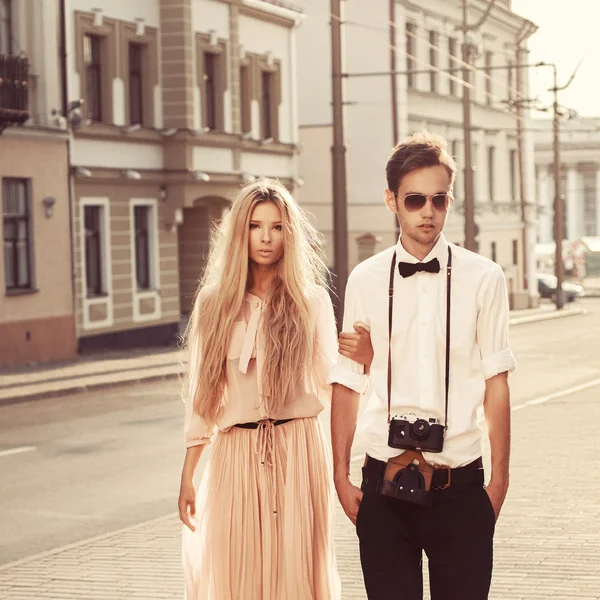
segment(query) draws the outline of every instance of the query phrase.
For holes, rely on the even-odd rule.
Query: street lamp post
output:
[[[331,16],[332,85],[332,110],[333,126],[332,163],[334,262],[336,279],[334,285],[337,297],[336,308],[337,325],[341,328],[346,283],[348,276],[348,239],[347,216],[347,182],[345,137],[344,132],[342,46],[342,17],[341,0],[331,0],[330,8]]]

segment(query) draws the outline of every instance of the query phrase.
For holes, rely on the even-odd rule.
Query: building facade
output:
[[[560,122],[561,189],[565,203],[565,239],[573,242],[585,237],[600,236],[600,119],[590,118],[575,118]],[[536,120],[535,125],[535,156],[537,179],[537,196],[539,215],[539,243],[549,243],[554,241],[553,227],[554,209],[554,169],[552,120]]]
[[[455,206],[450,215],[446,231],[449,241],[464,244],[463,193],[464,146],[462,98],[462,33],[457,29],[462,23],[461,4],[436,0],[426,3],[396,0],[391,11],[388,3],[345,3],[343,20],[345,85],[349,242],[350,268],[363,258],[395,243],[397,236],[394,217],[384,209],[385,164],[394,144],[394,130],[400,140],[412,132],[425,129],[444,135],[459,166],[455,191]],[[535,26],[511,11],[509,2],[498,2],[481,28],[469,37],[474,50],[472,89],[472,146],[475,170],[475,198],[479,251],[504,267],[513,308],[533,306],[537,303],[537,286],[528,286],[523,272],[534,272],[535,217],[529,209],[524,223],[520,208],[521,192],[517,147],[517,114],[508,102],[517,96],[516,61],[517,41]],[[333,257],[331,160],[330,153],[332,142],[330,42],[328,4],[316,0],[306,0],[306,22],[299,32],[299,106],[301,143],[300,174],[306,185],[298,192],[302,204],[314,214],[327,239],[328,256]],[[527,128],[528,114],[523,113],[524,170],[523,193],[534,194],[533,142]],[[472,1],[469,22],[475,22],[482,16],[486,3]],[[390,14],[395,14],[395,44],[390,43]],[[520,89],[526,98],[528,78],[523,70]],[[395,80],[390,74],[394,61],[397,73]]]
[[[61,109],[61,80],[58,38],[60,16],[57,2],[36,0],[0,0],[0,190],[2,217],[0,256],[0,367],[69,359],[76,355],[76,342],[71,253],[70,211],[69,205],[67,135],[62,122],[55,116]]]
[[[81,349],[174,343],[178,336],[181,315],[189,312],[209,248],[211,229],[242,185],[261,175],[276,177],[292,188],[297,171],[297,130],[294,69],[295,37],[301,14],[287,3],[258,0],[110,0],[100,3],[89,0],[68,0],[68,83],[71,102],[74,241],[77,333]]]

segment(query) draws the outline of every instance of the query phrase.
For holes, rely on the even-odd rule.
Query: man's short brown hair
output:
[[[443,165],[451,177],[451,189],[454,184],[457,166],[454,160],[448,152],[446,140],[440,135],[422,131],[411,135],[395,147],[386,165],[386,175],[389,190],[396,194],[400,185],[402,178],[409,173],[419,169]]]

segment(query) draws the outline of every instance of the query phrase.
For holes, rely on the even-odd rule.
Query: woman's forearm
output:
[[[186,453],[182,470],[182,480],[193,480],[194,474],[203,451],[206,444],[200,444],[194,446],[188,447]]]

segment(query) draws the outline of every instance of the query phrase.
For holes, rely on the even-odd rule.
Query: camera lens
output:
[[[428,422],[422,419],[417,419],[412,425],[411,430],[412,428],[412,437],[419,439],[424,439],[428,437],[430,430],[430,426]]]

